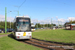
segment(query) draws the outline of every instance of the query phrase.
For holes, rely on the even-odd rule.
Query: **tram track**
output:
[[[41,48],[45,50],[74,50],[75,48],[72,46],[64,45],[52,43],[44,41],[38,40],[33,38],[33,39],[28,40],[24,41],[26,40],[20,41],[20,42],[24,43],[35,46]]]
[[[65,45],[69,45],[70,46],[75,45],[75,43],[66,43],[60,42],[48,41],[39,39],[33,38],[33,39],[42,41],[51,43],[60,44]]]
[[[37,47],[41,48],[45,50],[75,50],[75,45],[71,45],[65,44],[67,45],[62,44],[58,43],[60,44],[51,42],[44,40],[37,39],[35,38],[31,38],[33,39],[25,40],[19,40],[19,42],[26,44],[27,44]],[[8,36],[13,38],[11,34]],[[74,46],[74,47],[73,48],[73,46]]]

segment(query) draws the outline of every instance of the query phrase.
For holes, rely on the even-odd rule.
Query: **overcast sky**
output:
[[[56,24],[58,24],[58,20],[60,24],[64,24],[66,22],[70,20],[75,20],[75,0],[25,0],[27,1],[23,0],[0,0],[0,21],[4,21],[5,15],[5,7],[7,7],[7,20],[9,21],[13,21],[14,17],[15,19],[15,16],[19,15],[18,14],[17,10],[18,12],[18,7],[21,6],[19,9],[19,11],[20,15],[19,13],[20,16],[27,15],[31,17],[33,23],[37,23],[37,22],[42,24],[43,23],[51,23],[51,19],[52,17],[52,22]],[[9,12],[12,11],[11,13]]]

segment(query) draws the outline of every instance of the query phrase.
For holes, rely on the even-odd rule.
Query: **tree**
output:
[[[56,24],[41,24],[39,23],[35,25],[35,27],[36,29],[38,25],[38,28],[42,28],[47,27],[56,26]]]
[[[39,23],[35,25],[36,29],[37,27],[40,28],[43,26]]]
[[[64,26],[67,24],[75,24],[75,21],[71,21],[73,20],[70,21],[65,23]]]
[[[0,24],[0,29],[4,29],[5,27],[5,22],[1,21]],[[10,28],[10,22],[7,22],[7,28]],[[11,28],[14,28],[14,24],[15,23],[11,22]]]
[[[48,24],[48,27],[51,27],[51,24]]]

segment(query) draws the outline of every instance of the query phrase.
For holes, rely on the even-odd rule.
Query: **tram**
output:
[[[14,24],[15,30],[13,36],[17,39],[31,39],[32,38],[31,25],[31,21],[29,17],[27,16],[16,16],[16,18],[14,20]]]
[[[31,30],[32,32],[35,31],[35,25],[31,25]]]

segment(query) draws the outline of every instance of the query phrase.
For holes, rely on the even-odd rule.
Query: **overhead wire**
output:
[[[26,1],[26,0],[18,7],[20,8]]]

